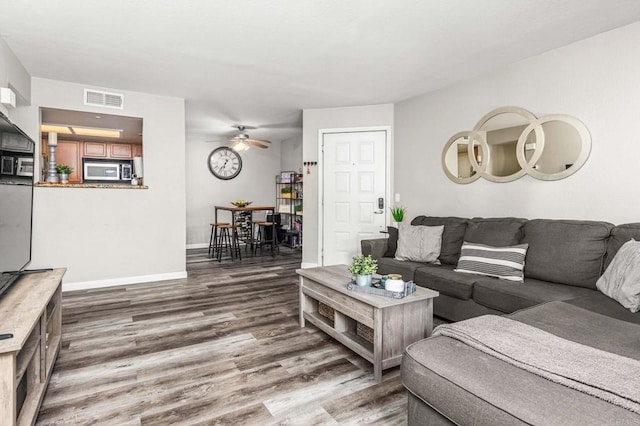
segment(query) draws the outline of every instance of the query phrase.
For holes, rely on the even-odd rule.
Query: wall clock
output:
[[[208,157],[208,166],[211,173],[216,177],[223,180],[229,180],[235,178],[240,172],[242,168],[242,161],[240,155],[235,151],[227,147],[220,147],[213,150]]]

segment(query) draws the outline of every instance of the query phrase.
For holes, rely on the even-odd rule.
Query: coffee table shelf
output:
[[[432,299],[438,296],[438,292],[420,287],[413,294],[401,299],[396,299],[365,293],[351,291],[346,288],[351,278],[346,265],[333,266],[296,270],[300,276],[300,323],[303,328],[307,321],[315,326],[373,364],[375,378],[379,383],[382,379],[382,370],[399,365],[405,348],[410,344],[429,336],[433,328]],[[373,329],[373,344],[357,334],[357,322]],[[318,306],[320,302],[334,309],[333,323],[319,313]]]

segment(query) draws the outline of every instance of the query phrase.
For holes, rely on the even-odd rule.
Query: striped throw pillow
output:
[[[506,247],[494,247],[482,244],[463,242],[461,253],[457,267],[454,271],[484,275],[512,281],[523,282],[525,260],[528,244],[523,244]]]

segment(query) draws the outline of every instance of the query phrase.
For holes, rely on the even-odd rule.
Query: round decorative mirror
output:
[[[442,166],[448,178],[454,182],[464,184],[473,182],[481,176],[473,167],[471,162],[475,159],[476,163],[481,160],[482,156],[480,145],[476,142],[470,151],[470,134],[473,132],[459,132],[451,137],[444,147],[442,154]]]
[[[543,180],[558,180],[569,176],[581,168],[588,158],[591,148],[591,137],[585,125],[576,118],[565,115],[548,115],[537,120],[526,128],[518,141],[517,148],[518,161],[523,169],[533,177]],[[536,143],[533,147],[528,136],[539,129],[544,133],[544,140],[542,144]],[[530,154],[533,149],[536,154]]]
[[[527,173],[520,164],[516,152],[517,145],[521,135],[526,128],[536,122],[536,116],[521,107],[502,107],[494,110],[483,116],[473,129],[475,133],[473,136],[474,142],[479,144],[483,153],[486,153],[484,161],[480,164],[472,162],[472,166],[486,179],[496,182],[507,182],[515,180]],[[536,146],[536,142],[545,138],[540,128],[534,128],[527,138],[527,144]]]

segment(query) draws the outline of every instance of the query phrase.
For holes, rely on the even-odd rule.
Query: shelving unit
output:
[[[49,272],[27,275],[20,278],[0,301],[0,333],[11,333],[15,337],[0,341],[0,389],[10,389],[14,391],[0,393],[0,410],[4,425],[30,425],[34,424],[61,345],[61,322],[62,318],[61,289],[62,278],[66,270],[62,268]]]
[[[276,212],[281,214],[281,227],[279,233],[281,237],[283,245],[294,248],[302,247],[303,187],[302,174],[290,171],[286,171],[276,175]]]

